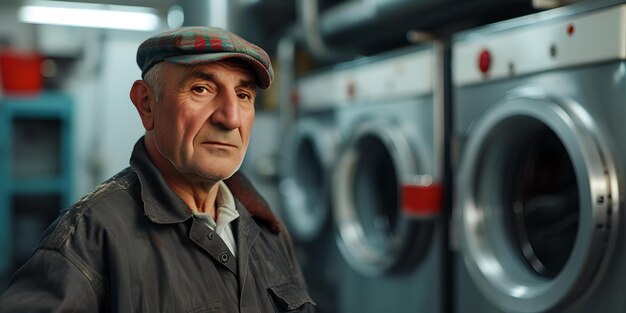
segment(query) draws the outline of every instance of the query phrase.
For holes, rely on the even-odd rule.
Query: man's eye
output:
[[[204,86],[194,86],[193,88],[192,86],[192,91],[196,93],[204,93],[208,92],[208,89]]]
[[[246,93],[239,93],[238,96],[240,99],[245,100],[250,100],[248,101],[252,100],[252,99],[251,95],[250,95]]]

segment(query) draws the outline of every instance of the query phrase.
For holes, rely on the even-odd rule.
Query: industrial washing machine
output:
[[[336,111],[338,106],[342,104],[343,89],[332,72],[321,72],[300,79],[295,83],[294,103],[298,108],[298,113],[286,132],[280,164],[280,177],[279,190],[282,200],[282,208],[280,214],[295,241],[295,246],[302,269],[308,283],[311,295],[316,300],[318,312],[336,312],[336,291],[341,265],[341,258],[334,242],[334,233],[331,209],[331,170],[339,152],[340,138],[336,123]]]
[[[625,312],[626,300],[622,291],[626,285],[626,249],[616,248],[616,242],[623,242],[624,169],[626,162],[626,6],[613,1],[592,1],[535,14],[469,31],[455,36],[452,42],[453,116],[454,168],[454,244],[456,248],[454,290],[455,312],[562,312],[571,313],[594,312]]]
[[[337,231],[337,245],[348,266],[341,274],[339,312],[441,312],[441,256],[443,245],[440,229],[441,189],[438,152],[441,147],[434,138],[442,134],[435,128],[443,126],[434,119],[439,116],[436,103],[438,62],[434,45],[408,48],[358,60],[340,66],[335,70],[345,89],[346,103],[337,110],[337,125],[344,142],[333,172],[333,213]]]
[[[330,215],[330,178],[331,168],[337,156],[340,143],[340,137],[336,124],[336,108],[341,105],[340,90],[340,85],[332,72],[324,72],[300,79],[296,84],[297,104],[299,112],[285,135],[284,148],[282,153],[280,189],[284,205],[283,215],[286,223],[295,238],[302,241],[312,241],[317,237],[327,223]]]

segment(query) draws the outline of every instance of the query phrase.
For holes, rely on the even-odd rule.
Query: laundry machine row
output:
[[[439,100],[436,57],[442,52],[432,47],[412,48],[350,62],[300,81],[300,94],[332,104],[330,126],[334,135],[332,155],[323,169],[325,196],[312,199],[325,199],[326,229],[307,239],[320,243],[336,238],[334,272],[329,277],[334,283],[338,312],[448,312],[437,299],[451,300],[454,312],[502,313],[507,312],[622,312],[626,306],[626,298],[620,295],[626,281],[626,251],[616,246],[623,240],[624,174],[626,167],[626,134],[622,126],[626,120],[626,6],[621,0],[590,1],[474,29],[454,35],[451,41],[451,101],[444,107],[451,110],[451,137],[452,192],[445,195],[453,204],[453,216],[427,220],[409,219],[410,200],[425,194],[408,195],[407,190],[427,190],[429,177],[440,179],[441,166],[433,163],[449,158],[435,155],[437,142],[433,133],[446,128],[434,115]],[[441,231],[446,229],[440,221],[451,218],[452,241],[447,243]],[[450,244],[453,250],[452,260],[445,260],[445,251]],[[445,276],[452,276],[451,286],[443,286]]]
[[[476,29],[455,36],[452,41],[453,113],[453,136],[459,147],[454,156],[454,226],[456,242],[454,292],[455,312],[568,312],[625,312],[626,300],[621,291],[626,287],[626,250],[618,246],[623,241],[624,169],[626,165],[626,133],[623,126],[626,121],[626,6],[619,1],[589,1],[582,3]]]
[[[285,144],[281,189],[286,205],[284,219],[305,251],[303,271],[315,286],[322,276],[329,283],[336,312],[441,312],[441,257],[445,246],[440,225],[446,220],[437,215],[441,207],[440,163],[438,138],[442,124],[435,122],[441,112],[437,109],[438,81],[436,73],[439,62],[436,45],[422,45],[349,62],[300,79],[297,84],[297,96],[300,114],[294,121]],[[315,264],[307,268],[306,263]]]

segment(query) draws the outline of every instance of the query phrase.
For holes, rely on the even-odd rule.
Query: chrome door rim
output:
[[[425,155],[426,147],[423,142],[416,140],[410,144],[396,123],[370,121],[361,123],[353,133],[349,141],[344,147],[336,164],[333,182],[333,207],[334,218],[338,232],[337,237],[337,244],[342,254],[350,266],[357,271],[368,276],[379,276],[394,271],[403,269],[415,259],[421,257],[422,253],[432,237],[432,225],[427,221],[417,222],[413,219],[401,216],[393,238],[388,243],[384,250],[377,249],[367,239],[363,225],[359,222],[357,209],[352,197],[353,191],[352,178],[354,177],[359,157],[357,147],[360,140],[369,136],[373,136],[381,141],[389,154],[395,167],[399,187],[405,181],[421,174],[422,167],[427,168],[430,163],[429,158]],[[414,150],[411,145],[415,146]]]
[[[458,221],[458,237],[466,266],[474,282],[490,301],[507,312],[542,312],[561,308],[573,302],[594,285],[601,276],[610,258],[616,235],[621,192],[618,186],[617,171],[610,152],[593,120],[578,103],[556,98],[535,89],[523,89],[512,93],[501,103],[491,109],[472,127],[468,143],[464,148],[457,183],[455,217]],[[511,261],[512,257],[501,239],[493,238],[493,231],[503,227],[494,216],[495,208],[490,206],[491,202],[480,199],[481,175],[477,171],[490,141],[495,137],[506,135],[506,129],[498,126],[511,122],[513,117],[521,117],[540,121],[550,128],[562,142],[566,149],[574,167],[579,194],[580,215],[577,234],[572,252],[565,266],[557,276],[549,280],[537,276]],[[495,128],[502,132],[496,134]]]

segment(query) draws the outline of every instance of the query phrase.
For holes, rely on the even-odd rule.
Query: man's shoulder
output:
[[[136,214],[140,193],[139,183],[136,175],[129,167],[101,184],[97,186],[71,206],[63,211],[59,217],[55,222],[47,231],[44,242],[48,248],[53,248],[63,246],[74,234],[84,232],[88,227],[91,231],[99,229],[104,230],[126,216],[129,217]]]
[[[136,174],[128,167],[106,181],[97,186],[91,191],[76,202],[69,210],[75,210],[73,211],[83,212],[87,210],[93,210],[103,205],[107,205],[108,201],[114,201],[121,194],[129,194],[132,190],[140,184]]]

